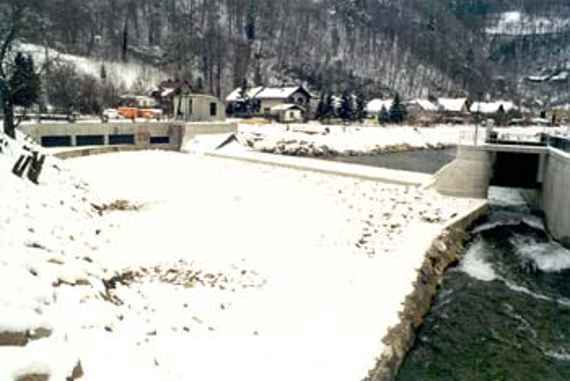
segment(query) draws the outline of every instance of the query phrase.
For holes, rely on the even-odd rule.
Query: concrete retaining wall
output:
[[[546,216],[547,225],[550,232],[555,239],[570,247],[570,155],[556,149],[552,149],[545,161],[544,170],[544,179],[542,193],[542,206]]]
[[[24,125],[20,127],[21,131],[41,144],[43,139],[57,137],[69,139],[70,147],[76,147],[81,145],[80,142],[81,137],[103,137],[102,143],[96,146],[130,145],[142,148],[179,149],[184,132],[184,124],[173,122],[165,122],[163,123],[108,123],[44,124]],[[133,140],[132,144],[113,144],[113,139],[120,136],[133,136]],[[88,146],[95,146],[94,143]]]
[[[459,197],[482,198],[486,199],[488,195],[488,190],[492,175],[494,158],[494,153],[478,149],[476,147],[460,146],[458,150],[457,158],[452,162],[440,170],[435,176],[434,185],[437,191],[443,194],[453,196]]]
[[[183,147],[197,135],[228,133],[237,132],[237,124],[224,122],[202,123],[165,122],[163,123],[112,123],[44,124],[24,125],[19,129],[24,133],[39,143],[48,139],[63,139],[67,144],[54,149],[54,155],[63,158],[69,158],[94,154],[132,150],[155,149],[180,151]],[[97,138],[98,142],[85,145],[85,138]],[[128,138],[129,142],[119,140]]]

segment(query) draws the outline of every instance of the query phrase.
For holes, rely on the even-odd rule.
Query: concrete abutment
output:
[[[487,145],[483,146],[460,146],[456,160],[445,167],[436,174],[433,185],[438,192],[446,195],[458,197],[487,198],[489,186],[494,185],[520,187],[526,184],[530,188],[537,188],[538,194],[538,207],[544,211],[548,230],[554,239],[570,248],[570,154],[551,147],[535,147]],[[508,165],[494,165],[504,157]],[[495,171],[511,172],[513,173],[494,173]],[[520,160],[516,160],[517,155],[521,156]],[[514,181],[509,186],[508,181]],[[516,172],[521,173],[519,177]]]

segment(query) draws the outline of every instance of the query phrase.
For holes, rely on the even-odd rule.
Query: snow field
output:
[[[146,151],[88,157],[62,162],[49,156],[38,186],[11,173],[12,165],[24,151],[20,142],[7,141],[0,153],[0,287],[11,292],[0,292],[0,333],[45,328],[52,335],[21,347],[3,347],[0,356],[0,380],[12,380],[20,372],[42,371],[59,380],[80,359],[86,379],[217,380],[224,378],[259,380],[325,379],[332,380],[362,379],[383,350],[382,339],[390,327],[398,323],[402,302],[413,290],[413,284],[430,243],[449,220],[473,207],[477,201],[447,198],[419,188],[394,186],[367,181],[170,152]],[[126,205],[125,210],[101,209],[101,216],[92,205]],[[39,353],[54,353],[53,358],[39,357]]]
[[[319,379],[342,380],[363,378],[383,349],[381,340],[390,326],[398,323],[398,312],[406,295],[410,293],[425,252],[446,221],[474,205],[472,200],[451,200],[417,188],[389,186],[372,182],[175,153],[157,152],[136,152],[77,159],[69,163],[107,200],[122,198],[145,205],[140,212],[117,212],[104,216],[120,226],[100,252],[98,259],[113,271],[142,268],[139,280],[118,286],[113,294],[124,303],[98,322],[100,326],[77,333],[84,346],[81,357],[86,374],[97,375],[96,379],[129,372],[135,365],[146,378],[216,380],[230,376],[239,379]],[[201,282],[190,281],[199,270]],[[104,346],[106,353],[92,350]]]

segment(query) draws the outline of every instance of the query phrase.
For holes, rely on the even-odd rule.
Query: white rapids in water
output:
[[[518,235],[513,239],[511,241],[517,250],[517,254],[522,258],[530,259],[534,263],[540,271],[547,272],[559,272],[565,270],[570,269],[570,251],[555,241],[545,242],[537,242],[534,238]]]
[[[481,281],[490,282],[500,278],[493,268],[492,264],[487,260],[490,251],[486,248],[486,244],[479,238],[470,248],[459,266],[459,270],[464,272],[470,276]]]

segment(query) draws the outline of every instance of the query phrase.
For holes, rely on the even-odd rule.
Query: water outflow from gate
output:
[[[465,257],[456,268],[448,272],[433,308],[420,330],[414,347],[407,357],[397,377],[398,381],[459,380],[463,381],[532,380],[570,380],[570,251],[549,239],[544,231],[542,219],[533,214],[514,190],[491,189],[491,213],[473,229],[473,237],[467,248]]]

